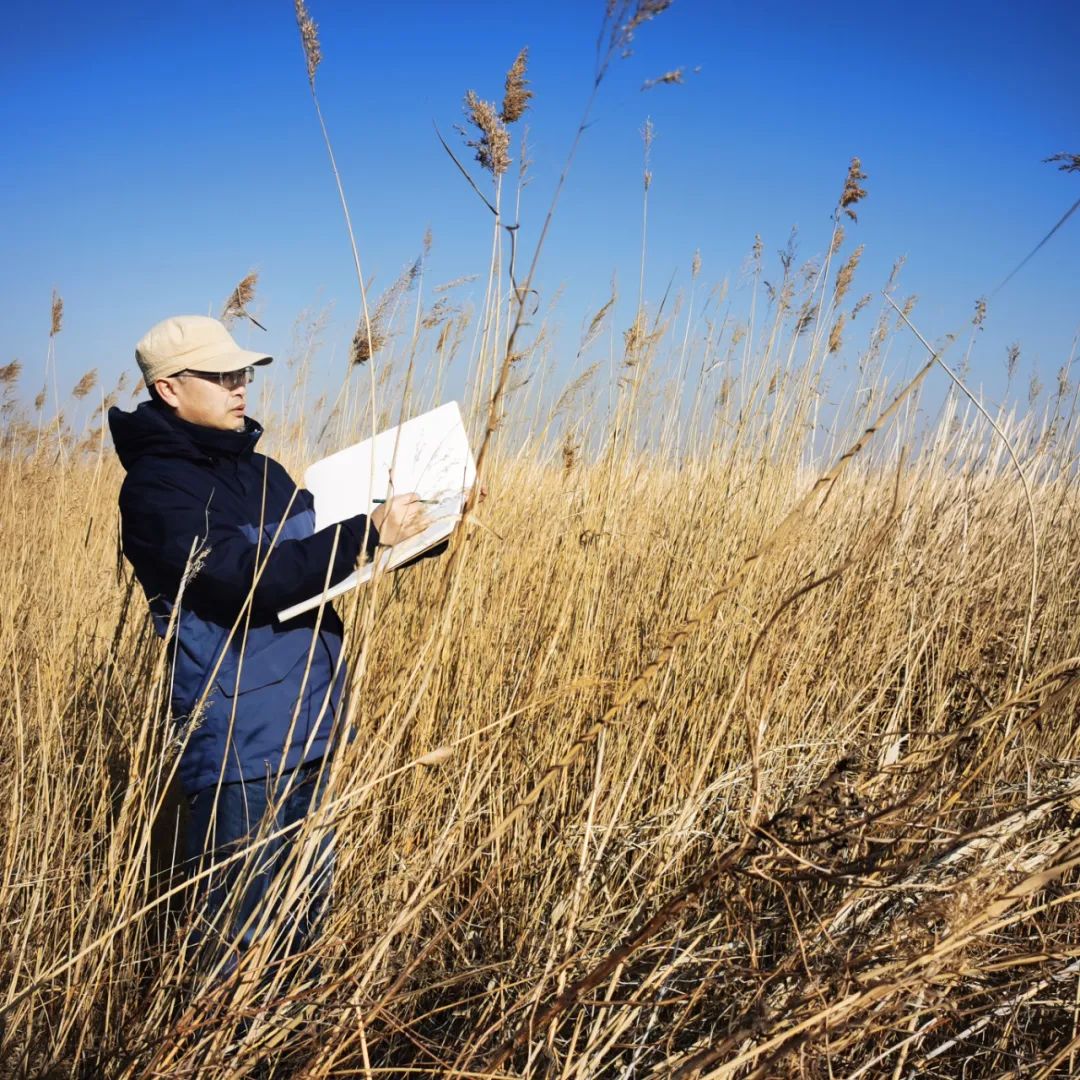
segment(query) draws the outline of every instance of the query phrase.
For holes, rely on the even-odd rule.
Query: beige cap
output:
[[[167,318],[152,327],[136,346],[136,359],[147,385],[187,369],[211,372],[228,372],[256,364],[269,364],[273,358],[267,354],[241,349],[220,321],[206,316],[186,315]]]

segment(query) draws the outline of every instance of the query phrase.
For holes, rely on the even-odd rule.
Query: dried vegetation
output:
[[[584,328],[574,368],[560,388],[545,350],[513,344],[521,319],[494,319],[516,297],[489,275],[484,310],[450,304],[445,286],[406,342],[386,329],[420,268],[405,273],[362,325],[366,357],[380,353],[379,400],[345,386],[330,411],[312,385],[326,313],[305,313],[287,364],[288,393],[255,404],[274,452],[293,466],[440,398],[449,365],[466,363],[470,426],[484,435],[489,500],[458,535],[453,555],[345,599],[356,741],[335,760],[328,803],[306,826],[285,904],[302,888],[327,828],[337,833],[334,904],[313,950],[271,970],[257,948],[225,979],[191,969],[181,946],[190,924],[186,882],[172,868],[182,807],[171,779],[178,740],[165,718],[170,671],[115,542],[118,469],[100,427],[74,431],[97,372],[80,380],[69,415],[23,414],[12,394],[23,367],[5,365],[0,567],[0,753],[10,780],[0,788],[0,1072],[39,1076],[827,1077],[1066,1076],[1080,1064],[1080,774],[1077,484],[1078,423],[1066,365],[1045,411],[997,410],[991,427],[955,384],[928,426],[916,410],[936,363],[905,387],[890,386],[884,358],[901,322],[883,302],[871,327],[839,309],[858,272],[861,244],[844,257],[841,221],[866,194],[860,161],[852,159],[823,263],[782,251],[779,284],[764,281],[762,244],[755,243],[746,286],[770,296],[754,317],[722,314],[723,286],[699,300],[701,258],[693,258],[690,295],[650,317],[640,296],[604,414],[594,406],[599,364],[589,352],[612,329],[615,292]],[[609,2],[609,54],[627,50],[636,30],[668,5]],[[507,97],[490,130],[519,118],[528,100],[523,51],[507,76]],[[312,87],[321,55],[314,25],[300,0],[296,10]],[[848,393],[827,418],[822,407],[841,356],[851,359]],[[496,365],[526,372],[514,393]],[[53,300],[50,364],[63,306]],[[1010,383],[1020,361],[1018,344],[1005,357]]]

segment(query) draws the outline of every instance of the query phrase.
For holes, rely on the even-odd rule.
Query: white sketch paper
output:
[[[370,562],[327,591],[277,613],[284,622],[371,579],[377,568],[381,572],[393,570],[448,537],[460,518],[466,493],[475,481],[475,464],[457,402],[451,402],[310,465],[305,474],[305,486],[314,497],[317,530],[360,514],[371,514],[379,502],[394,495],[415,492],[428,504],[424,509],[431,523],[422,533],[390,549],[380,549],[375,562]]]

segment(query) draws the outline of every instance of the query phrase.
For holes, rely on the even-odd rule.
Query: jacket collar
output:
[[[164,419],[179,435],[208,457],[215,458],[229,457],[236,458],[252,452],[263,432],[263,427],[250,417],[245,416],[243,431],[227,431],[195,424],[181,419],[169,408],[154,404]]]
[[[108,417],[115,448],[124,468],[129,470],[142,457],[179,458],[201,461],[228,459],[238,462],[253,451],[264,429],[255,421],[246,416],[244,430],[239,432],[221,431],[179,420],[167,407],[152,401],[144,401],[132,412],[126,412],[116,407],[109,409]]]

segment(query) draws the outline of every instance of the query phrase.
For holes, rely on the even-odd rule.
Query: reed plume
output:
[[[374,317],[369,321],[361,318],[350,344],[350,363],[355,366],[365,364],[385,343],[386,337],[375,324]]]
[[[653,78],[646,79],[641,86],[641,90],[645,91],[661,85],[680,85],[684,83],[685,68],[680,67]]]
[[[577,464],[580,445],[574,442],[568,433],[563,442],[560,449],[562,463],[562,467],[564,476],[569,475]]]
[[[671,6],[672,0],[606,0],[605,17],[611,28],[611,40],[613,47],[625,57],[630,55],[635,32],[645,23],[657,17]]]
[[[835,320],[831,329],[828,341],[827,350],[828,354],[832,354],[838,351],[842,345],[842,335],[847,317],[846,312],[840,312]]]
[[[435,285],[432,291],[437,294],[449,291],[462,285],[475,280],[479,276],[473,272],[472,274],[463,275],[446,282]]]
[[[240,280],[224,304],[220,319],[226,326],[230,326],[239,318],[245,318],[261,329],[265,331],[265,327],[254,318],[247,309],[254,298],[258,277],[258,271],[252,270]]]
[[[304,52],[309,83],[313,92],[316,72],[322,58],[317,26],[311,17],[303,0],[295,0],[295,13]]]
[[[97,369],[95,368],[86,372],[77,382],[72,391],[72,396],[77,400],[81,400],[87,396],[96,385],[98,380],[98,376]]]
[[[523,47],[506,75],[504,96],[500,118],[503,124],[511,124],[520,119],[529,106],[529,102],[534,93],[528,89],[528,82],[525,76],[527,71],[528,47]]]
[[[369,317],[361,316],[352,340],[350,350],[350,364],[355,365],[364,364],[385,345],[387,338],[386,324],[398,300],[415,285],[422,268],[422,258],[418,258],[404,270],[402,274],[381,295]]]
[[[1058,370],[1056,379],[1057,383],[1056,392],[1056,396],[1059,401],[1069,395],[1072,389],[1072,383],[1069,374],[1069,367],[1063,364]]]
[[[849,289],[864,249],[863,245],[859,245],[854,251],[838,272],[834,289],[834,304],[839,306],[842,302]]]
[[[1050,163],[1057,164],[1059,170],[1067,172],[1080,172],[1080,154],[1073,154],[1061,152],[1043,159],[1045,163]]]
[[[63,301],[60,295],[54,290],[52,295],[51,312],[51,322],[50,337],[54,337],[61,332],[63,312]]]
[[[1015,374],[1019,363],[1021,352],[1020,342],[1014,342],[1007,345],[1006,356],[1006,365],[1007,379],[1011,382]]]
[[[472,89],[465,94],[464,109],[469,121],[475,128],[478,134],[476,138],[466,138],[466,145],[475,150],[475,160],[496,179],[506,172],[510,164],[509,147],[510,143],[509,134],[492,104],[480,98]]]
[[[645,193],[650,190],[653,176],[650,166],[651,162],[651,151],[655,138],[655,127],[650,117],[647,117],[640,133],[643,145],[643,185]]]
[[[867,196],[867,190],[861,186],[861,182],[867,179],[867,175],[862,172],[861,163],[859,157],[852,157],[838,206],[838,214],[841,209],[851,220],[857,221],[857,215],[851,208]]]

